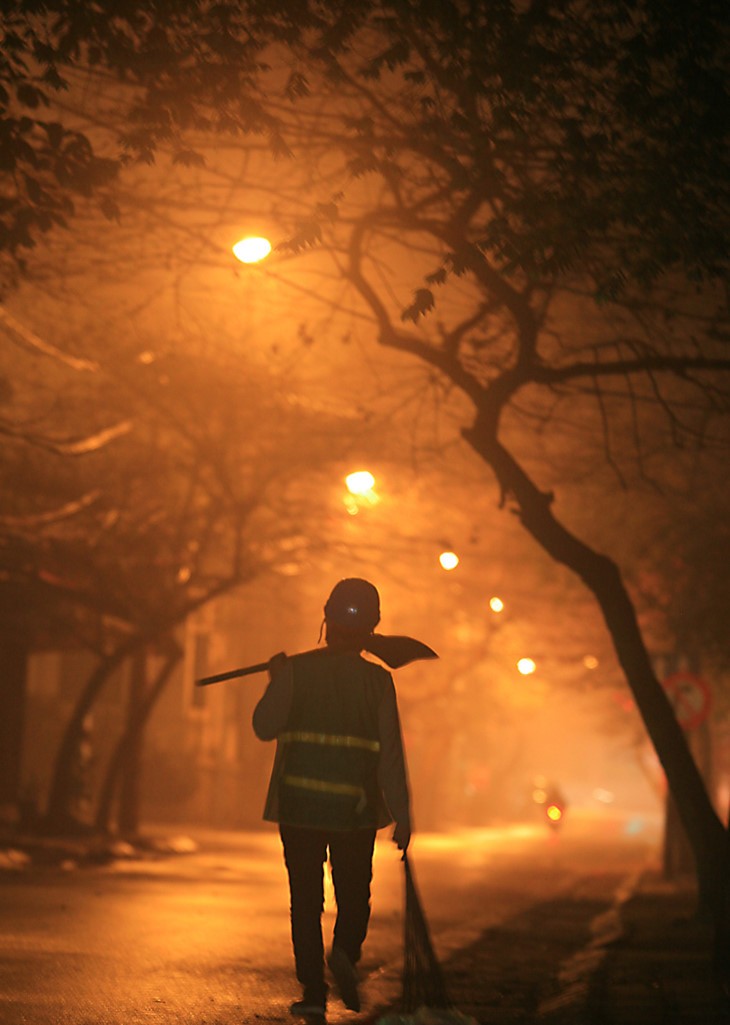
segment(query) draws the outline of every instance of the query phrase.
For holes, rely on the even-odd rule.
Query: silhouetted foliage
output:
[[[664,270],[679,266],[699,278],[723,273],[727,266],[727,104],[725,10],[716,0],[670,7],[652,0],[573,0],[567,4],[401,0],[370,2],[254,0],[212,4],[197,0],[146,0],[136,3],[8,0],[0,17],[3,41],[0,69],[0,173],[4,185],[0,216],[0,249],[18,257],[45,232],[68,223],[77,196],[97,195],[105,216],[116,218],[119,209],[108,187],[124,160],[152,161],[160,144],[170,148],[177,163],[193,166],[202,159],[193,137],[201,133],[262,134],[276,154],[290,151],[282,103],[306,98],[322,73],[346,94],[354,81],[397,96],[408,90],[413,116],[406,127],[388,118],[379,125],[355,107],[343,128],[357,144],[348,160],[354,175],[399,169],[391,155],[406,143],[414,155],[439,166],[441,188],[448,188],[466,212],[476,204],[489,204],[467,248],[447,253],[443,271],[460,271],[483,251],[503,270],[514,268],[538,276],[585,265],[593,273],[599,296],[612,297],[630,280],[651,281]],[[117,126],[102,125],[102,138],[78,129],[68,103],[77,89],[93,90],[97,79],[119,84],[123,115]]]

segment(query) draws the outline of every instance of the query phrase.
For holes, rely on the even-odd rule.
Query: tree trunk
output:
[[[176,624],[208,602],[227,593],[248,577],[239,573],[239,561],[237,552],[234,558],[235,573],[210,589],[203,596],[189,602],[184,609],[176,609],[174,617],[156,623],[154,628],[130,636],[109,655],[103,658],[87,682],[64,732],[55,763],[45,817],[46,828],[50,830],[62,830],[76,825],[70,810],[74,759],[82,733],[84,720],[100,693],[109,675],[124,662],[127,657],[139,648],[163,638],[167,638]]]
[[[119,667],[134,649],[147,640],[134,637],[126,641],[113,652],[101,660],[90,676],[80,696],[64,731],[55,762],[45,816],[45,828],[52,832],[62,833],[78,826],[72,811],[74,778],[74,763],[81,739],[86,718],[109,676]]]
[[[139,715],[138,709],[143,705],[146,687],[146,652],[142,648],[132,655],[123,761],[122,770],[118,776],[119,787],[118,830],[124,836],[136,836],[139,828],[139,802],[141,762],[143,746],[143,728],[133,728]]]
[[[723,897],[716,919],[717,924],[715,929],[713,957],[713,965],[716,976],[726,997],[730,999],[730,808],[728,812],[725,851],[725,866],[724,879],[725,883]]]
[[[19,817],[23,735],[25,722],[26,679],[28,655],[26,639],[23,633],[6,625],[0,633],[0,703],[2,710],[0,717],[0,820],[15,822]]]
[[[96,828],[101,832],[109,832],[111,828],[113,802],[120,785],[120,778],[130,770],[130,760],[141,755],[141,737],[146,723],[182,654],[180,647],[172,640],[172,647],[151,686],[145,690],[138,701],[130,702],[130,712],[125,730],[110,758],[100,793],[95,821]],[[138,807],[135,806],[133,821],[125,820],[122,810],[120,797],[120,811],[117,825],[119,831],[131,835],[139,831]],[[130,771],[137,777],[139,764]]]
[[[523,526],[555,560],[567,566],[579,576],[596,597],[609,630],[620,663],[666,776],[694,854],[697,866],[700,904],[715,911],[723,902],[725,857],[727,837],[725,829],[714,809],[699,771],[665,693],[655,674],[640,631],[633,605],[616,566],[609,558],[593,550],[574,536],[555,519],[551,509],[552,496],[542,493],[506,449],[496,440],[494,421],[477,418],[474,428],[463,433],[475,450],[493,469],[504,494],[515,497]]]
[[[677,809],[676,802],[671,792],[667,792],[665,803],[665,816],[662,859],[663,874],[666,879],[672,880],[696,873],[696,865],[694,855]]]

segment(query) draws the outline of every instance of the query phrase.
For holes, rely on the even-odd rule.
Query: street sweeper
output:
[[[350,577],[336,584],[324,607],[325,647],[294,656],[276,655],[269,662],[270,683],[254,711],[253,728],[259,740],[276,740],[276,751],[263,819],[278,823],[290,888],[292,940],[297,978],[304,991],[290,1008],[293,1015],[325,1016],[327,997],[322,919],[324,907],[324,864],[329,857],[337,909],[332,941],[327,960],[337,990],[347,1009],[360,1010],[356,969],[369,924],[373,853],[376,831],[394,822],[392,841],[405,853],[411,837],[410,796],[395,688],[389,670],[361,656],[363,651],[374,652],[395,667],[415,658],[436,657],[434,652],[412,639],[387,637],[373,633],[380,619],[379,591],[368,581]]]

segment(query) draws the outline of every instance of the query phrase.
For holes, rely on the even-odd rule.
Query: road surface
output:
[[[230,1025],[289,1021],[288,1004],[300,994],[292,969],[286,880],[276,832],[191,834],[199,845],[195,853],[155,859],[123,860],[99,867],[38,869],[0,872],[0,1025]],[[504,921],[530,906],[563,894],[591,892],[610,903],[613,889],[657,856],[657,822],[606,814],[598,817],[571,816],[558,837],[539,824],[464,831],[447,835],[416,835],[410,858],[440,959],[474,940],[486,928]],[[371,929],[361,965],[364,1013],[391,1003],[399,995],[402,940],[402,867],[396,850],[382,831],[376,850]],[[329,1022],[358,1021],[332,998]],[[331,934],[333,898],[328,880],[325,928]]]

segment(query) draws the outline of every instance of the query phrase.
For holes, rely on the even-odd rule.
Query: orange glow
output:
[[[492,611],[496,613],[503,611],[504,607],[504,602],[500,598],[495,596],[491,598],[489,602],[489,606]]]
[[[520,674],[525,675],[530,675],[536,671],[536,663],[530,658],[521,658],[517,664],[517,668]]]
[[[357,501],[354,496],[350,494],[346,494],[343,499],[344,504],[347,511],[350,516],[354,516],[358,515],[360,508]]]
[[[259,262],[264,259],[270,254],[272,247],[268,239],[261,237],[250,236],[242,239],[233,245],[232,250],[236,258],[241,262],[247,264],[251,264]]]
[[[442,552],[439,556],[439,562],[444,570],[450,571],[456,568],[459,563],[459,557],[453,552],[450,551],[446,552]]]
[[[554,804],[550,804],[546,809],[546,815],[551,821],[556,822],[561,819],[563,814],[562,809],[558,805]]]

